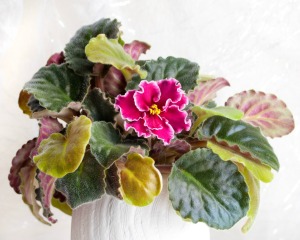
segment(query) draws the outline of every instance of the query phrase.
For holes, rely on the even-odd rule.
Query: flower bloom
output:
[[[137,132],[138,136],[148,137],[154,135],[159,139],[163,140],[164,144],[169,144],[174,135],[184,130],[189,130],[191,126],[191,121],[187,119],[187,112],[182,109],[188,104],[188,99],[181,88],[181,84],[175,79],[171,78],[157,81],[148,81],[144,80],[139,83],[140,90],[128,90],[125,95],[118,95],[115,104],[116,109],[119,109],[122,117],[125,121],[125,130],[132,128]]]

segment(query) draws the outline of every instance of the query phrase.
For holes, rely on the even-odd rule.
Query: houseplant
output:
[[[162,189],[162,180],[161,173],[169,174],[168,188],[170,199],[175,210],[184,218],[196,222],[206,222],[209,226],[221,229],[228,229],[247,214],[248,219],[242,231],[247,231],[253,222],[258,209],[259,197],[259,181],[270,182],[273,177],[271,169],[278,170],[279,164],[276,155],[265,137],[279,137],[289,133],[294,127],[292,115],[283,102],[272,95],[252,90],[239,93],[229,98],[224,107],[216,106],[213,100],[217,91],[229,84],[227,80],[199,75],[199,65],[186,59],[171,57],[154,60],[138,61],[139,55],[146,52],[149,47],[147,43],[136,41],[126,45],[123,41],[119,29],[119,24],[116,20],[103,19],[80,29],[66,46],[65,51],[51,56],[46,67],[42,67],[24,87],[20,94],[19,107],[32,118],[39,120],[40,130],[38,138],[29,141],[19,150],[13,160],[9,180],[15,191],[22,194],[24,202],[28,204],[36,217],[44,223],[55,222],[50,209],[51,203],[67,212],[83,204],[100,198],[106,193],[135,206],[144,206],[150,204]],[[43,209],[43,217],[39,215],[40,205]]]

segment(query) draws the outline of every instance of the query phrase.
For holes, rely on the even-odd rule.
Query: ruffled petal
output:
[[[115,106],[116,109],[120,109],[120,111],[122,118],[131,121],[135,121],[142,117],[143,115],[143,113],[139,111],[135,104],[133,96],[136,91],[137,90],[128,90],[125,95],[119,95],[116,97]]]
[[[181,84],[176,79],[172,78],[168,79],[166,79],[157,81],[157,85],[158,85],[162,94],[157,104],[159,108],[161,108],[165,107],[168,102],[170,101],[173,103],[175,103],[179,101],[184,93],[181,89]]]
[[[124,126],[126,131],[131,128],[132,128],[137,132],[138,136],[139,137],[143,136],[144,137],[149,137],[151,134],[148,128],[148,127],[145,126],[145,122],[144,119],[140,118],[139,120],[130,122],[125,122]]]
[[[191,120],[189,120],[187,119],[187,115],[188,115],[186,111],[183,111],[179,110],[178,106],[169,106],[165,111],[160,114],[161,118],[167,120],[174,130],[175,133],[178,133],[184,130],[188,131],[190,129],[191,125]]]
[[[141,89],[135,92],[134,97],[136,107],[141,111],[148,111],[150,107],[154,104],[160,99],[161,93],[159,88],[156,82],[153,81],[149,82],[145,80],[143,80],[139,85]]]
[[[187,104],[188,104],[189,100],[187,96],[183,94],[182,94],[181,98],[178,102],[174,103],[170,102],[167,104],[170,106],[174,105],[175,106],[179,106],[177,107],[181,110],[184,109]]]
[[[174,136],[174,131],[170,124],[164,121],[161,129],[155,129],[151,130],[152,134],[156,136],[163,141],[164,145],[165,145],[169,144]]]
[[[154,129],[161,129],[163,126],[163,122],[162,118],[158,115],[153,115],[147,112],[145,115],[144,119],[145,121],[145,126],[151,129],[151,130]]]

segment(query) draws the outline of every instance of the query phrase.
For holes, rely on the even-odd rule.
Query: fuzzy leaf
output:
[[[104,168],[99,164],[97,162],[92,154],[88,151],[87,151],[82,162],[79,167],[75,172],[67,174],[63,178],[57,179],[56,184],[56,189],[64,194],[67,198],[67,202],[73,209],[85,203],[93,201],[100,198],[105,193]]]
[[[89,83],[87,75],[83,77],[76,74],[64,64],[60,65],[53,64],[49,66],[41,68],[33,77],[30,81],[25,84],[24,89],[28,92],[34,95],[41,105],[51,111],[59,112],[62,108],[67,106],[71,102],[76,101],[82,101],[87,92],[88,87]]]
[[[30,94],[26,91],[22,90],[19,95],[18,103],[20,108],[23,112],[23,113],[29,115],[30,117],[32,113],[30,107],[28,105],[29,100],[32,95]]]
[[[61,201],[55,198],[52,198],[51,202],[52,206],[58,209],[62,212],[70,216],[72,216],[72,210],[69,205],[65,202],[61,202]]]
[[[51,134],[49,138],[42,141],[38,150],[38,154],[33,159],[39,169],[45,173],[56,178],[60,178],[64,176],[68,173],[74,172],[80,164],[84,156],[85,150],[90,138],[91,133],[91,120],[85,116],[81,116],[68,125],[66,132],[66,136],[59,133],[55,133]]]
[[[156,60],[154,60],[143,62],[142,69],[148,73],[145,79],[149,81],[154,80],[159,80],[169,78],[174,78],[178,80],[181,84],[183,90],[187,91],[194,88],[196,86],[196,82],[198,77],[200,68],[198,64],[189,61],[189,60],[182,58],[168,57],[165,59],[160,57]],[[132,89],[137,89],[139,84],[143,79],[136,77],[127,85],[127,90]]]
[[[155,168],[153,159],[149,157],[143,157],[142,155],[135,153],[130,153],[127,157],[124,168],[120,171],[120,178],[121,186],[120,191],[122,195],[124,200],[128,203],[135,206],[144,206],[149,205],[153,201],[155,197],[159,195],[162,189],[162,177],[159,171]]]
[[[230,119],[219,116],[214,116],[205,121],[202,128],[202,135],[210,139],[213,138],[218,143],[222,142],[226,142],[233,149],[236,147],[240,153],[250,157],[255,161],[266,165],[278,171],[279,169],[279,163],[277,158],[271,146],[265,137],[261,135],[259,129],[252,126],[244,122],[240,121],[234,121]]]
[[[50,225],[39,213],[40,208],[41,208],[38,204],[36,200],[36,195],[35,191],[37,186],[35,178],[37,169],[36,166],[31,165],[27,165],[29,166],[24,167],[20,170],[20,174],[21,182],[20,190],[23,196],[23,200],[29,207],[33,215],[41,222],[45,224]]]
[[[203,82],[200,82],[198,86],[193,90],[188,93],[189,100],[195,105],[199,106],[202,105],[216,97],[216,92],[222,88],[226,86],[230,86],[229,82],[226,79],[222,78],[218,78]]]
[[[237,109],[229,107],[222,107],[208,108],[197,106],[195,106],[190,109],[197,115],[197,118],[193,124],[193,125],[190,131],[190,137],[194,133],[201,123],[210,117],[215,116],[223,116],[230,119],[235,120],[240,120],[243,116],[243,112]]]
[[[89,92],[88,94],[84,100],[83,105],[84,109],[88,110],[89,114],[94,121],[97,121],[114,122],[114,116],[117,114],[113,105],[110,101],[109,99],[105,98],[104,94],[98,89],[96,88]]]
[[[19,185],[20,187],[21,181],[19,174],[21,169],[26,166],[30,165],[32,161],[30,157],[31,152],[34,148],[36,144],[36,138],[35,138],[31,140],[30,140],[19,149],[16,154],[12,161],[12,165],[10,169],[10,174],[9,172],[8,178],[10,185],[15,191],[15,192],[19,194],[20,192]]]
[[[248,190],[243,178],[234,164],[230,162],[224,162],[215,154],[211,150],[202,148],[189,152],[185,154],[175,162],[168,180],[168,187],[171,201],[174,209],[179,212],[182,217],[186,219],[191,219],[194,223],[201,222],[206,222],[208,226],[220,229],[227,229],[231,227],[247,213],[249,199],[248,194]]]
[[[129,44],[125,44],[124,46],[124,50],[135,60],[138,60],[140,56],[142,53],[146,53],[147,50],[150,49],[150,45],[144,42],[139,41],[135,40]]]
[[[120,184],[119,171],[115,163],[105,170],[105,174],[106,190],[105,188],[106,193],[115,197],[121,200],[123,199],[122,194],[121,196],[120,189],[121,185]]]
[[[92,154],[94,155],[96,159],[103,167],[107,168],[116,160],[125,153],[129,151],[131,145],[127,144],[123,144],[121,141],[121,137],[119,131],[115,129],[111,123],[103,122],[93,122],[91,130],[90,146]]]
[[[239,172],[242,174],[247,185],[248,189],[249,199],[250,197],[249,205],[249,209],[247,213],[248,218],[246,222],[242,228],[242,231],[245,233],[250,229],[254,221],[258,211],[260,199],[260,182],[254,177],[253,176],[250,171],[241,164],[237,163],[235,163],[238,167]]]
[[[66,61],[75,72],[79,74],[92,74],[93,70],[94,63],[90,62],[87,58],[85,52],[85,47],[89,42],[91,38],[95,37],[100,34],[105,34],[109,38],[117,38],[119,34],[119,30],[120,24],[115,18],[114,20],[108,19],[100,19],[100,20],[90,25],[84,26],[80,28],[72,38],[65,48]]]
[[[57,220],[52,218],[53,214],[51,211],[50,206],[51,208],[51,202],[53,194],[55,190],[55,184],[56,178],[54,178],[42,172],[39,172],[37,176],[38,182],[39,183],[38,196],[37,196],[41,202],[43,210],[43,216],[47,218],[51,223],[55,223],[58,221]]]
[[[123,73],[127,81],[131,80],[133,74],[139,74],[141,78],[146,78],[146,72],[141,70],[139,65],[136,65],[134,59],[130,55],[126,53],[123,47],[119,44],[118,39],[108,39],[104,34],[100,34],[96,37],[91,39],[87,45],[85,49],[86,57],[87,55],[88,60],[95,63],[99,63],[112,65]]]
[[[39,154],[38,153],[38,148],[43,140],[48,138],[52,133],[55,133],[60,132],[63,128],[63,126],[59,123],[57,119],[49,117],[45,117],[41,119],[40,124],[39,136],[36,142],[36,145],[34,149],[32,150],[30,155],[32,159],[35,155]]]
[[[235,95],[227,100],[226,106],[230,106],[239,109],[244,112],[244,116],[243,120],[255,126],[260,128],[265,136],[273,138],[278,137],[289,134],[294,128],[294,120],[292,114],[284,102],[278,99],[275,95],[271,94],[266,94],[262,92],[257,92],[253,90],[244,91]]]

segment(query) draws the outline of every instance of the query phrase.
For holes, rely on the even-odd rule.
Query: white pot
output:
[[[172,207],[169,198],[167,188],[167,177],[164,177],[164,186],[161,194],[157,197],[153,203],[148,206],[140,208],[132,206],[111,196],[105,195],[99,200],[82,205],[73,211],[72,222],[72,229],[71,236],[72,240],[181,240],[185,239],[194,240],[209,240],[210,236],[208,227],[202,223],[194,224],[190,222],[184,221],[176,213]]]

